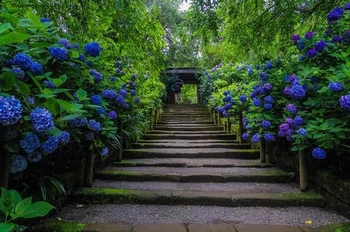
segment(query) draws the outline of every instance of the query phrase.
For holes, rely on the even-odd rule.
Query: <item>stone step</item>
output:
[[[228,143],[234,144],[238,144],[240,143],[236,140],[229,140],[211,139],[207,139],[189,140],[181,139],[163,140],[146,140],[142,139],[137,141],[139,142],[137,143],[152,143],[171,144],[208,144],[217,143],[221,144]]]
[[[203,133],[199,134],[147,134],[143,136],[144,139],[149,140],[159,140],[178,139],[196,140],[211,139],[232,140],[236,140],[237,136],[233,134],[206,134]]]
[[[327,209],[316,207],[289,207],[285,208],[273,207],[233,207],[207,206],[155,205],[126,204],[122,205],[112,204],[103,204],[81,205],[72,204],[64,208],[58,212],[57,217],[63,220],[67,220],[79,223],[104,222],[112,222],[123,225],[129,225],[135,228],[132,232],[236,232],[316,232],[335,231],[333,230],[321,230],[317,227],[333,223],[340,223],[349,222],[349,220]],[[149,223],[172,223],[169,225],[185,225],[188,230],[174,230],[173,227],[165,227],[162,225],[160,230],[149,229]],[[88,231],[113,232],[131,231],[122,227],[122,230],[107,229],[103,230],[98,229]],[[283,226],[299,226],[301,229],[294,230],[283,228]],[[198,223],[207,224],[206,226],[210,226],[210,230],[203,229]],[[231,224],[236,224],[235,229],[229,230],[224,224],[227,226]],[[306,225],[304,221],[311,221],[313,229]]]
[[[248,159],[257,159],[260,155],[259,150],[247,149],[236,149],[214,148],[193,148],[183,149],[177,148],[179,149],[173,148],[146,148],[142,149],[124,149],[124,157],[127,158],[225,158]]]
[[[195,110],[164,110],[163,109],[162,114],[190,114],[190,115],[193,114],[210,114],[210,113],[208,110],[204,109],[197,109]]]
[[[170,205],[197,205],[239,207],[298,207],[302,206],[323,207],[325,204],[324,198],[318,194],[310,192],[306,193],[247,193],[211,192],[190,191],[168,190],[157,191],[137,190],[132,190],[105,188],[82,188],[73,195],[76,202],[86,204],[131,204]]]
[[[155,181],[178,182],[213,182],[217,183],[232,182],[250,182],[273,183],[284,183],[292,181],[294,177],[294,173],[287,172],[272,168],[212,168],[204,167],[194,168],[172,167],[109,167],[96,173],[95,176],[100,179],[107,180],[130,181]]]
[[[182,143],[174,143],[170,141],[171,142],[162,143],[158,143],[146,142],[140,143],[142,142],[132,144],[133,149],[138,148],[222,148],[241,149],[250,149],[251,145],[247,143],[241,143],[243,144],[235,143],[191,143],[187,141],[183,141]]]
[[[261,168],[272,167],[272,165],[268,163],[260,163],[260,160],[253,160],[231,159],[227,159],[223,158],[219,159],[200,159],[202,158],[194,159],[179,158],[159,159],[128,159],[113,163],[114,166],[125,167],[143,167],[147,166],[160,167],[185,167],[189,168],[194,167],[232,167]]]
[[[203,125],[199,124],[196,126],[190,126],[187,124],[183,125],[174,125],[176,126],[168,125],[155,125],[154,128],[156,130],[161,130],[180,131],[223,131],[224,129],[225,128],[214,125]]]
[[[167,121],[161,121],[156,125],[187,125],[194,126],[199,124],[204,125],[214,125],[214,123],[210,120],[200,120],[185,121],[173,120],[169,121],[171,120]]]
[[[162,114],[161,119],[161,121],[170,121],[174,120],[179,121],[192,121],[207,120],[211,120],[210,116],[209,115],[205,116],[191,116],[187,115],[179,116],[175,115],[163,116]]]
[[[155,130],[150,130],[145,134],[189,134],[187,135],[194,134],[213,134],[211,135],[218,134],[227,134],[227,132],[222,130],[220,131],[216,130],[212,131],[181,131],[163,130],[159,130],[153,129]]]

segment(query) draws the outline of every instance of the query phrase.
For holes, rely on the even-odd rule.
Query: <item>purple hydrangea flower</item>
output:
[[[270,133],[266,133],[264,136],[264,139],[267,141],[272,141],[276,140],[275,136],[274,135]]]
[[[256,98],[254,98],[253,101],[253,105],[259,107],[261,106],[261,102],[260,99]]]
[[[272,89],[272,85],[269,83],[265,83],[263,86],[264,90],[266,91],[270,91]]]
[[[304,98],[306,94],[305,90],[301,85],[297,84],[293,84],[290,90],[290,97],[291,95],[294,99],[299,100],[303,99]]]
[[[329,89],[333,92],[341,92],[343,90],[343,86],[342,83],[336,82],[331,82],[328,86]]]
[[[306,39],[310,39],[317,33],[310,31],[306,33],[305,36]]]
[[[64,131],[63,130],[61,134],[58,138],[58,139],[61,144],[65,144],[69,142],[70,140],[70,134],[68,132]]]
[[[109,99],[113,99],[112,100],[116,98],[117,96],[116,91],[109,89],[105,89],[107,90],[104,90],[102,94],[103,98]]]
[[[88,126],[91,130],[96,131],[98,132],[102,130],[102,127],[100,123],[95,120],[90,120],[88,124]]]
[[[253,143],[257,143],[260,142],[260,138],[261,139],[259,134],[257,133],[253,135],[251,140]]]
[[[295,34],[292,36],[292,40],[295,44],[296,43],[301,40],[301,36],[297,34]]]
[[[18,68],[12,68],[11,70],[15,75],[16,78],[20,80],[23,80],[25,76],[25,73],[22,69]]]
[[[286,131],[290,129],[290,125],[286,123],[282,123],[281,125],[280,123],[279,130],[282,131]]]
[[[264,105],[264,109],[268,110],[272,109],[273,105],[270,103],[265,103]]]
[[[286,86],[283,91],[284,94],[289,96],[291,93],[290,87],[288,86]]]
[[[316,56],[317,55],[317,51],[316,48],[311,48],[311,49],[307,51],[307,56],[310,58],[312,58]]]
[[[31,118],[33,128],[35,132],[46,132],[50,130],[54,125],[53,117],[51,113],[46,109],[44,108],[37,107],[31,111],[30,116],[30,120]]]
[[[287,104],[285,109],[289,112],[293,113],[291,114],[296,114],[297,113],[297,109],[295,105],[290,103],[288,104]]]
[[[242,135],[242,139],[247,140],[248,140],[250,136],[249,133],[243,133]]]
[[[112,111],[108,112],[108,117],[112,119],[115,119],[117,117],[117,113],[115,111]]]
[[[288,125],[292,125],[294,121],[293,119],[288,117],[287,119],[286,117],[285,123],[290,124]]]
[[[333,37],[331,41],[333,43],[341,42],[342,40],[341,36],[336,35],[334,36]]]
[[[17,173],[22,172],[27,168],[27,162],[23,156],[19,155],[13,155],[11,156],[10,169],[10,173],[13,174]]]
[[[95,105],[100,105],[102,101],[100,96],[98,95],[95,95],[91,96],[91,97],[90,101]]]
[[[262,127],[265,129],[269,128],[270,126],[271,128],[271,122],[266,120],[265,120],[263,121],[262,122]]]
[[[327,45],[326,41],[322,40],[318,42],[315,44],[315,49],[319,52],[323,51],[327,46]]]
[[[47,140],[43,143],[42,143],[41,147],[40,147],[42,151],[46,154],[52,154],[57,148],[59,143],[59,139],[57,137],[53,136],[49,136]]]
[[[40,141],[38,137],[35,133],[26,133],[24,137],[24,139],[20,140],[20,147],[28,154],[29,154],[33,153],[36,149],[40,147]]]
[[[109,149],[107,147],[103,149],[101,153],[102,154],[100,155],[104,157],[108,155]]]
[[[326,157],[326,151],[323,149],[319,147],[315,148],[312,151],[312,156],[317,159],[325,159]]]
[[[50,55],[59,61],[63,61],[67,59],[68,55],[68,53],[66,49],[64,48],[54,47],[50,47],[49,50]]]
[[[241,95],[239,98],[242,103],[244,103],[248,100],[247,99],[246,95]]]
[[[303,125],[304,123],[304,119],[301,117],[300,116],[296,116],[293,121],[293,126],[297,127]]]
[[[340,19],[344,12],[343,11],[340,7],[337,7],[331,11],[328,15],[327,17],[329,22],[331,22],[336,21]]]
[[[344,10],[350,10],[350,3],[348,3],[344,6]]]
[[[93,42],[86,44],[84,47],[84,49],[86,53],[87,54],[93,57],[97,57],[100,53],[100,52],[102,49],[99,44],[100,43],[94,42]]]
[[[7,97],[0,96],[0,122],[3,126],[7,126],[16,124],[22,117],[22,106],[20,101],[13,96]]]
[[[350,110],[350,94],[346,95],[341,96],[339,100],[341,107],[345,109],[346,110]]]

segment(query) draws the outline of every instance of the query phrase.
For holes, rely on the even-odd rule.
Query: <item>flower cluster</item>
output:
[[[100,43],[94,42],[93,42],[86,44],[84,47],[84,49],[86,53],[87,54],[93,57],[96,57],[100,55],[100,52],[102,49],[99,44]]]
[[[46,132],[50,130],[54,125],[53,117],[51,113],[46,109],[44,108],[36,107],[35,109],[31,111],[30,116],[30,117],[34,131],[39,132]]]
[[[22,172],[27,168],[27,162],[25,158],[23,156],[19,155],[12,155],[11,159],[10,168],[10,173],[13,174],[17,173]]]
[[[22,117],[22,106],[20,101],[13,96],[7,97],[0,96],[0,122],[3,126],[7,126],[16,124]]]
[[[68,55],[68,51],[64,48],[56,47],[50,47],[49,50],[49,52],[51,56],[59,61],[63,61],[67,59]]]
[[[58,138],[55,136],[49,136],[47,140],[46,141],[42,143],[41,147],[40,147],[42,151],[46,154],[51,154],[57,149],[59,142],[59,138]]]
[[[88,127],[92,130],[98,132],[102,130],[102,127],[100,123],[95,120],[90,120],[88,124]]]
[[[33,153],[36,149],[40,147],[40,141],[38,137],[35,133],[26,133],[24,137],[25,138],[20,141],[20,147],[28,154],[29,154]]]
[[[103,75],[99,72],[93,69],[92,68],[89,72],[89,73],[94,79],[95,83],[100,83],[103,79]]]
[[[98,95],[94,95],[92,96],[91,97],[91,102],[96,105],[100,105],[102,102],[102,100],[100,96]]]
[[[117,95],[115,90],[107,89],[105,90],[104,90],[102,94],[103,98],[108,99],[114,100],[117,96]]]
[[[70,124],[74,126],[75,127],[83,127],[87,125],[88,123],[88,121],[86,117],[82,118],[76,118],[72,120],[70,120]]]
[[[70,133],[65,131],[62,131],[61,135],[58,137],[58,139],[61,144],[65,144],[69,142],[70,140]]]

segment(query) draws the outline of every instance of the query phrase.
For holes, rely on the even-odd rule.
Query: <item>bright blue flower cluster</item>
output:
[[[291,88],[290,89],[290,96],[297,100],[300,100],[304,98],[306,94],[306,92],[302,85],[297,84],[293,84]]]
[[[90,99],[92,103],[96,105],[100,105],[102,102],[101,97],[98,95],[94,95],[90,97],[92,98]]]
[[[311,49],[307,51],[307,56],[310,58],[312,58],[316,56],[317,55],[317,51],[316,48],[311,48]]]
[[[131,96],[135,96],[136,94],[136,90],[133,89],[131,90],[130,91]]]
[[[261,122],[263,123],[261,124],[264,129],[270,128],[271,126],[271,122],[269,121],[265,120]]]
[[[239,99],[242,103],[248,102],[247,101],[247,99],[246,94],[245,96],[244,94],[240,96]]]
[[[72,120],[70,120],[71,125],[75,126],[76,127],[83,127],[87,125],[88,123],[87,117],[86,119],[85,117],[81,119],[80,118],[76,118]]]
[[[43,85],[44,86],[51,89],[55,89],[55,87],[54,83],[48,80],[44,80]]]
[[[305,38],[305,39],[309,39],[308,40],[312,38],[316,33],[311,31],[307,32],[306,31]]]
[[[19,53],[14,56],[12,62],[13,60],[13,64],[24,70],[28,70],[33,62],[31,57],[23,53]]]
[[[250,136],[249,133],[244,133],[243,132],[242,137],[244,140],[248,140]]]
[[[101,157],[102,155],[104,157],[108,155],[109,151],[109,149],[107,147],[103,149],[101,153]]]
[[[260,138],[261,139],[259,134],[257,133],[253,135],[251,140],[253,143],[257,143],[260,142]]]
[[[293,114],[296,114],[297,113],[297,109],[295,105],[290,103],[288,104],[287,104],[285,109],[289,112]]]
[[[345,109],[346,110],[350,110],[350,94],[342,96],[341,96],[339,100],[341,107]]]
[[[6,97],[0,96],[0,122],[3,126],[7,126],[16,124],[22,117],[22,107],[21,102],[14,97],[15,96]]]
[[[303,137],[306,136],[307,132],[304,128],[299,128],[298,130],[298,134]]]
[[[265,135],[264,133],[264,139],[267,141],[272,141],[276,140],[275,136],[274,135],[270,133],[266,133]]]
[[[18,68],[12,68],[11,70],[15,75],[17,79],[22,80],[24,79],[25,75],[25,73],[22,69]]]
[[[327,17],[329,22],[331,23],[332,22],[336,21],[340,19],[344,12],[343,11],[340,7],[337,7],[331,11],[328,15]]]
[[[61,134],[58,138],[60,144],[65,144],[69,142],[70,140],[70,136],[69,132],[64,131],[63,130]]]
[[[304,119],[302,117],[298,116],[296,116],[293,121],[292,123],[294,127],[298,127],[304,124]]]
[[[288,141],[292,141],[292,136],[294,132],[291,127],[293,126],[290,123],[286,122],[284,123],[282,123],[279,127],[278,136],[281,137],[285,137]]]
[[[102,127],[100,123],[95,120],[90,120],[88,124],[88,126],[91,130],[96,131],[98,132],[102,130]]]
[[[135,102],[136,104],[140,104],[141,100],[138,96],[136,99],[135,97]]]
[[[100,52],[102,49],[99,44],[100,43],[94,42],[93,42],[86,44],[84,47],[84,49],[86,53],[87,54],[93,57],[97,57],[100,53]]]
[[[326,151],[323,149],[319,147],[315,148],[312,151],[312,156],[317,159],[325,159],[326,157]]]
[[[31,111],[30,116],[31,121],[32,119],[32,125],[35,132],[46,132],[50,130],[54,125],[53,117],[51,113],[46,109],[44,108],[36,107],[35,109]]]
[[[257,98],[254,98],[253,101],[253,105],[257,107],[260,107],[261,105],[261,100]]]
[[[30,71],[35,75],[42,75],[43,73],[43,67],[40,63],[36,62],[32,62],[30,67]]]
[[[127,90],[123,89],[120,89],[119,91],[119,95],[123,96],[124,98],[127,94]]]
[[[89,72],[89,73],[94,79],[95,83],[98,83],[102,81],[103,79],[103,75],[99,72],[93,69],[92,68]]]
[[[64,48],[54,47],[50,47],[49,50],[50,55],[59,61],[63,61],[67,59],[68,55],[68,53],[66,49]]]
[[[47,140],[48,141],[43,142],[40,148],[41,148],[42,151],[46,154],[52,154],[57,148],[59,143],[59,139],[55,136],[49,136]]]
[[[59,38],[58,44],[62,44],[65,48],[70,49],[74,48],[73,47],[67,39],[61,38],[60,40]]]
[[[301,36],[297,34],[294,34],[292,37],[292,41],[295,43],[299,42],[301,40]]]
[[[115,101],[117,105],[121,107],[126,104],[125,98],[121,95],[118,95],[118,96]]]
[[[317,52],[322,52],[327,46],[327,42],[323,40],[320,40],[322,41],[318,41],[315,45],[315,48]]]
[[[112,119],[115,119],[117,117],[117,113],[115,111],[112,111],[108,112],[108,117]]]
[[[17,173],[22,172],[27,168],[27,162],[25,158],[23,156],[19,155],[12,155],[11,159],[10,168],[10,173],[13,174]]]
[[[107,90],[104,90],[102,94],[103,98],[107,99],[111,99],[114,100],[117,96],[116,91],[109,89],[105,89]]]
[[[28,154],[29,154],[33,153],[36,149],[40,147],[40,141],[38,137],[35,133],[26,133],[24,137],[24,139],[20,140],[20,147]]]
[[[341,92],[343,90],[343,86],[342,83],[336,82],[331,82],[328,86],[329,89],[333,92]]]

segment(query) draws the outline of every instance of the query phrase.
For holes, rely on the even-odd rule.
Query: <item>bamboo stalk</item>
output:
[[[299,166],[300,184],[300,190],[303,192],[307,191],[308,187],[308,179],[307,162],[307,157],[305,153],[301,151],[298,152],[299,160]]]

